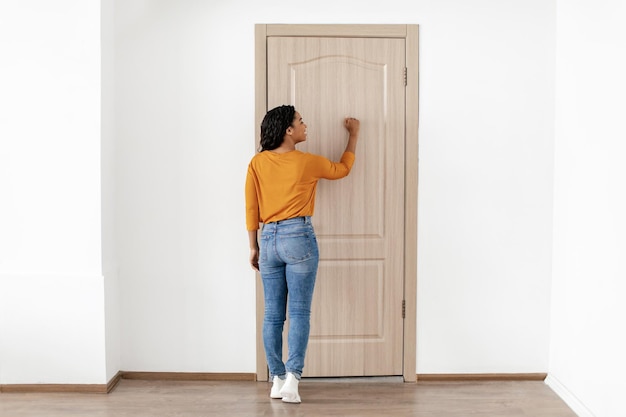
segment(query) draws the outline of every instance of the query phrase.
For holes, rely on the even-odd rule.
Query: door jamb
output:
[[[405,38],[407,77],[405,96],[405,199],[404,270],[404,285],[405,317],[403,325],[403,376],[405,382],[416,382],[416,340],[417,264],[417,208],[418,186],[418,127],[419,123],[418,52],[418,25],[364,25],[360,24],[348,25],[311,25],[255,24],[255,139],[260,137],[260,122],[267,111],[267,38],[271,36],[305,36],[399,38]],[[268,381],[268,372],[262,337],[264,301],[262,283],[257,272],[256,287],[256,369],[257,381]],[[258,138],[254,143],[258,146]]]

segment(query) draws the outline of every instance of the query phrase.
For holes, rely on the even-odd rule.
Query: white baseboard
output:
[[[550,374],[546,377],[545,382],[579,417],[596,417],[577,397],[562,384],[559,380]]]

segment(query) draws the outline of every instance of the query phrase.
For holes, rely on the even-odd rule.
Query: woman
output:
[[[261,124],[261,152],[254,156],[249,164],[246,182],[246,219],[250,243],[250,263],[253,269],[260,271],[264,289],[265,311],[263,329],[263,338],[267,361],[273,384],[270,394],[270,398],[281,398],[284,402],[301,403],[298,386],[304,363],[310,328],[310,310],[319,258],[317,243],[311,220],[313,214],[317,181],[321,178],[338,179],[348,175],[354,162],[360,124],[356,118],[345,118],[344,125],[349,133],[348,143],[339,163],[335,163],[322,156],[296,151],[296,145],[307,140],[307,127],[294,107],[285,105],[274,108],[267,113]],[[282,359],[282,334],[288,308],[290,320],[288,338],[288,357],[285,364]],[[263,223],[259,249],[257,234],[259,222]]]

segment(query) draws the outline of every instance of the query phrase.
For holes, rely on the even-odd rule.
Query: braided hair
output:
[[[291,105],[281,105],[267,112],[261,124],[260,145],[261,151],[277,149],[283,142],[286,131],[290,126],[292,126],[295,115],[295,107]]]

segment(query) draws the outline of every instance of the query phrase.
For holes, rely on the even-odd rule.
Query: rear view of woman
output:
[[[264,291],[265,309],[263,329],[263,338],[267,361],[273,384],[270,394],[270,398],[282,398],[283,402],[301,403],[298,387],[303,368],[310,327],[310,310],[319,258],[317,243],[311,220],[314,210],[316,185],[319,179],[339,179],[348,175],[354,162],[360,124],[356,118],[346,118],[343,123],[349,134],[347,146],[339,162],[332,162],[325,157],[296,150],[296,145],[307,140],[307,126],[293,106],[284,105],[274,108],[265,115],[261,125],[261,151],[252,158],[248,168],[245,191],[246,199],[246,220],[250,243],[250,265],[261,273]],[[282,352],[283,329],[287,311],[290,318],[288,334],[288,360],[283,363]],[[259,223],[263,223],[259,246],[257,235]]]

